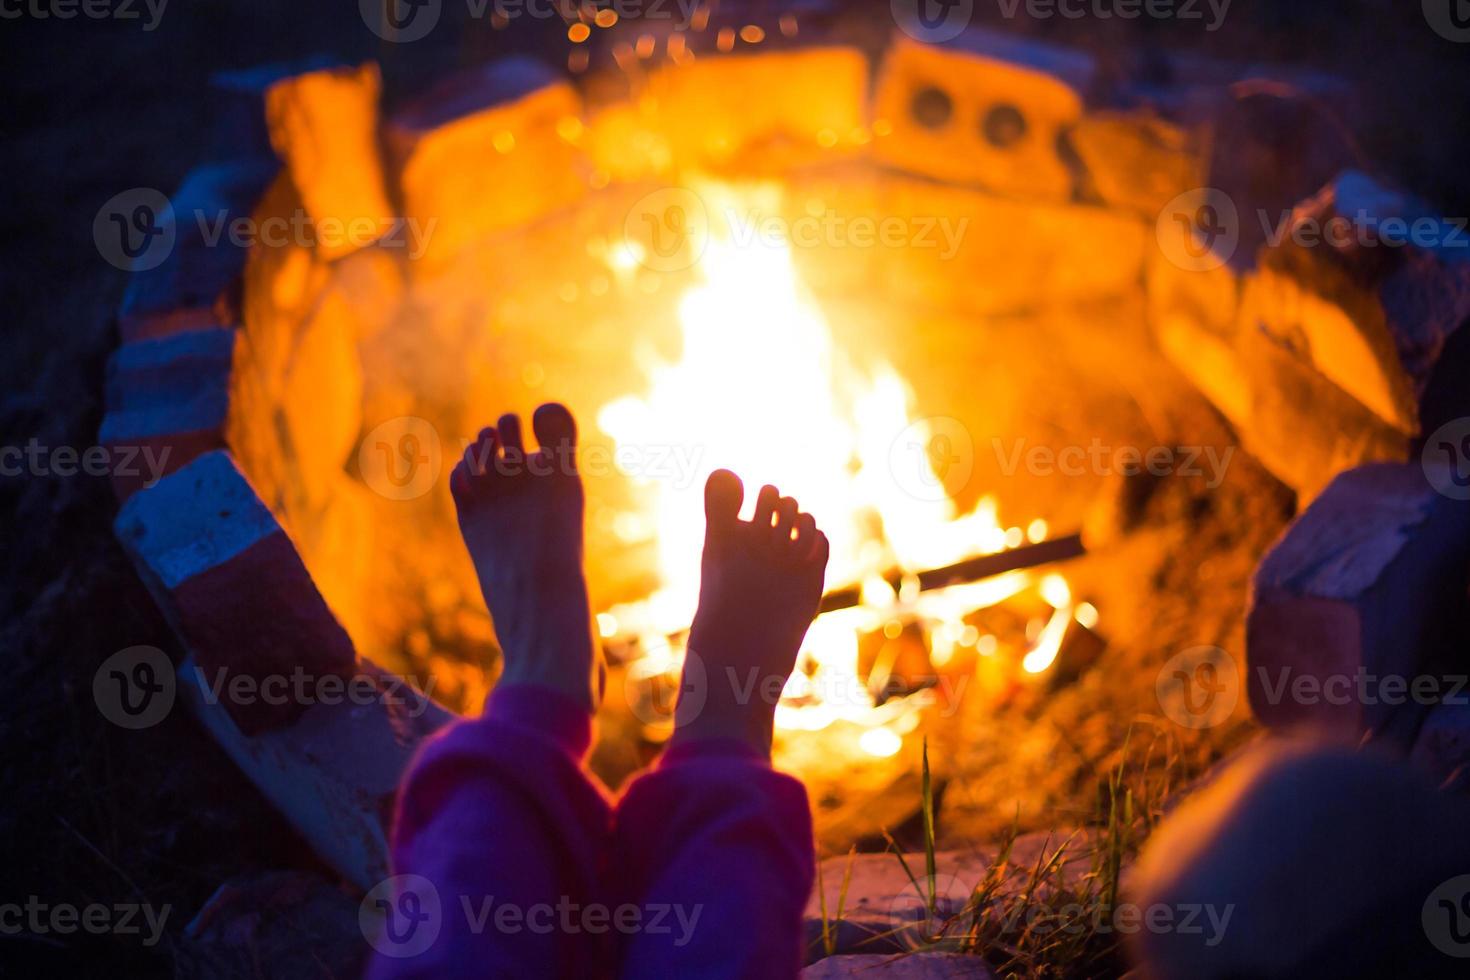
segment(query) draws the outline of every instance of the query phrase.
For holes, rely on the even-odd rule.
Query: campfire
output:
[[[1008,528],[999,523],[994,497],[982,497],[970,512],[960,515],[941,477],[959,456],[938,424],[911,418],[912,391],[892,367],[880,361],[866,365],[837,345],[820,306],[800,279],[785,240],[736,242],[740,228],[719,227],[718,216],[759,218],[762,201],[779,197],[780,187],[741,189],[705,184],[693,201],[716,214],[716,226],[687,246],[700,254],[692,267],[696,280],[676,301],[682,351],[677,361],[649,365],[648,392],[614,400],[598,412],[598,425],[636,458],[646,446],[695,447],[697,464],[675,482],[633,478],[641,491],[638,509],[618,516],[630,547],[651,544],[657,556],[657,586],[649,597],[612,606],[597,617],[609,650],[626,665],[636,705],[646,710],[659,680],[675,687],[683,664],[683,638],[696,605],[703,526],[703,481],[716,466],[736,469],[753,483],[778,482],[818,515],[832,543],[829,608],[810,629],[800,661],[777,706],[777,729],[812,733],[843,722],[851,728],[846,738],[831,745],[883,758],[896,753],[929,697],[919,690],[883,698],[895,671],[894,653],[863,665],[860,648],[863,637],[895,637],[914,626],[933,672],[945,669],[962,651],[994,657],[998,640],[965,620],[971,613],[1035,588],[1053,611],[1034,633],[1021,661],[999,672],[1042,674],[1052,665],[1073,615],[1095,624],[1096,610],[1074,604],[1066,579],[1054,572],[1043,579],[1019,570],[921,592],[920,572],[1046,540],[1049,527],[1040,519]],[[671,730],[671,705],[666,702],[649,735],[660,740]],[[649,244],[624,240],[613,247],[614,256],[642,255]],[[857,601],[841,601],[846,588]]]

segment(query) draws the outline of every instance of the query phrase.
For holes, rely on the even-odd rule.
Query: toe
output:
[[[810,559],[817,568],[824,569],[830,556],[830,544],[825,534],[819,530],[816,532]]]
[[[503,460],[511,468],[503,471],[509,473],[518,471],[519,464],[525,459],[520,420],[516,414],[509,413],[502,416],[497,423],[500,444],[503,448]]]
[[[484,476],[490,469],[496,454],[498,443],[498,435],[496,429],[492,427],[482,429],[475,442],[466,448],[464,459],[467,469],[467,477],[475,477]]]
[[[721,469],[713,472],[707,480],[705,491],[705,508],[708,532],[712,537],[718,537],[733,527],[738,520],[738,513],[743,500],[743,486],[737,475],[728,470]]]
[[[772,544],[783,551],[789,551],[793,541],[792,536],[798,512],[798,505],[794,498],[786,497],[780,497],[776,505],[774,523],[770,530]]]
[[[575,446],[577,435],[576,423],[571,413],[565,406],[558,403],[547,403],[537,407],[532,420],[533,430],[542,449],[560,448],[564,446]]]
[[[771,528],[776,505],[780,497],[779,492],[774,486],[766,485],[759,490],[752,523],[755,527],[764,531]]]
[[[805,556],[809,554],[813,544],[813,539],[816,533],[816,524],[815,519],[812,515],[802,512],[797,515],[794,526],[795,532],[795,550],[798,555]]]
[[[467,451],[467,459],[455,465],[451,474],[450,483],[451,494],[457,503],[464,501],[469,497],[469,467],[473,464],[469,463],[469,455]]]

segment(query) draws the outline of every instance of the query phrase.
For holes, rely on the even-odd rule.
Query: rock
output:
[[[1074,181],[1072,171],[1059,152],[1059,138],[1082,118],[1083,100],[1097,73],[1091,58],[1080,52],[976,29],[967,31],[948,43],[930,45],[900,35],[889,45],[877,80],[874,99],[875,134],[874,155],[880,163],[946,182],[975,185],[1023,198],[1058,201],[1071,199]]]
[[[216,451],[205,454],[126,501],[113,528],[157,603],[200,667],[213,677],[242,678],[255,685],[302,672],[314,678],[350,676],[357,663],[352,643],[322,598],[286,532],[256,494],[227,452]],[[267,699],[226,697],[221,701],[233,725],[249,736],[290,723],[307,709],[289,698],[274,704]]]
[[[1244,446],[1278,478],[1296,491],[1302,508],[1339,472],[1365,463],[1407,460],[1412,450],[1411,440],[1326,376],[1288,340],[1261,327],[1258,316],[1242,310],[1241,281],[1226,265],[1207,263],[1207,267],[1181,268],[1180,236],[1188,232],[1166,221],[1157,228],[1157,247],[1150,252],[1147,269],[1149,315],[1156,338],[1167,357],[1230,420]],[[1261,294],[1252,297],[1253,308]]]
[[[1447,691],[1445,695],[1446,702],[1435,706],[1428,714],[1416,737],[1411,753],[1411,760],[1438,785],[1462,791],[1470,785],[1470,704],[1465,691]]]
[[[892,978],[896,980],[945,980],[967,978],[974,980],[993,980],[994,974],[980,957],[953,953],[909,953],[894,955],[863,954],[835,956],[820,960],[804,969],[801,974],[802,980],[860,980],[864,978]]]
[[[1410,455],[1410,442],[1293,353],[1259,330],[1243,330],[1237,339],[1238,371],[1249,380],[1249,406],[1243,419],[1232,417],[1244,447],[1281,480],[1297,492],[1298,508],[1305,507],[1339,473],[1367,463],[1405,461]]]
[[[1110,112],[1084,115],[1069,132],[1070,143],[1085,168],[1090,189],[1105,205],[1136,210],[1153,220],[1171,199],[1201,185],[1204,165],[1187,130],[1143,114]]]
[[[1228,86],[1228,96],[1215,107],[1207,126],[1210,155],[1205,182],[1235,204],[1239,217],[1238,245],[1229,263],[1238,273],[1251,269],[1277,218],[1320,190],[1340,172],[1359,164],[1351,132],[1325,105],[1322,99],[1293,85],[1252,78]]]
[[[293,347],[278,408],[283,430],[283,449],[291,463],[305,509],[314,509],[329,497],[336,485],[346,480],[344,466],[355,449],[360,426],[364,383],[357,348],[357,323],[352,309],[341,291],[329,291],[312,316]]]
[[[723,168],[775,173],[837,155],[851,155],[866,142],[867,60],[859,49],[840,46],[811,46],[795,50],[742,54],[714,54],[651,69],[638,97],[600,111],[589,122],[587,146],[598,168],[618,180],[645,179],[683,170],[718,172]]]
[[[186,928],[178,949],[182,960],[190,966],[182,972],[194,976],[229,977],[269,976],[286,980],[317,980],[324,976],[360,976],[368,948],[358,924],[358,903],[344,889],[318,874],[301,871],[263,871],[239,876],[222,883]]]
[[[350,636],[359,655],[387,662],[396,653],[395,639],[402,635],[406,615],[401,608],[406,601],[400,576],[386,574],[377,562],[387,535],[397,541],[409,539],[414,532],[393,525],[390,510],[386,516],[381,509],[384,502],[372,490],[346,477],[332,484],[331,494],[317,510],[289,514],[288,519],[302,558],[324,600]]]
[[[241,341],[237,354],[229,437],[231,453],[261,499],[277,514],[299,506],[300,486],[284,447],[284,425],[279,415],[297,345],[321,307],[335,270],[355,256],[327,265],[310,245],[292,241],[251,249],[246,265],[242,298]],[[302,202],[289,173],[283,171],[262,199],[254,215],[258,222],[285,218],[302,213]]]
[[[580,131],[581,99],[561,75],[532,60],[518,57],[494,62],[454,77],[389,118],[385,135],[392,170],[402,195],[406,217],[424,245],[422,261],[436,267],[483,237],[518,227],[571,204],[586,193],[589,166],[568,137]]]
[[[1461,382],[1470,370],[1469,343],[1449,344],[1470,316],[1470,235],[1432,214],[1427,206],[1384,187],[1361,173],[1346,171],[1316,196],[1298,205],[1278,227],[1279,242],[1260,251],[1259,270],[1245,279],[1241,330],[1258,329],[1298,351],[1303,359],[1397,430],[1412,437],[1470,412],[1470,391]],[[1428,409],[1430,390],[1447,395],[1452,384],[1459,397]],[[1441,243],[1463,241],[1459,249]]]
[[[1251,419],[1255,401],[1255,382],[1231,337],[1225,337],[1206,327],[1189,311],[1169,311],[1153,322],[1161,350],[1170,360],[1235,426],[1244,438],[1251,432]],[[1273,454],[1270,445],[1256,447],[1257,454],[1270,459]]]
[[[123,344],[109,358],[105,393],[106,411],[98,439],[118,462],[111,471],[113,490],[120,501],[206,452],[224,447],[230,403],[231,378],[238,338],[235,330],[217,328],[182,332]],[[156,460],[154,467],[141,465]]]
[[[404,681],[365,662],[340,693],[329,694],[326,686],[289,725],[250,735],[235,725],[229,712],[219,711],[209,686],[212,678],[200,662],[191,657],[179,670],[180,695],[239,768],[285,816],[325,863],[365,892],[389,875],[388,832],[399,782],[423,740],[452,720],[452,716]]]
[[[272,144],[285,162],[314,226],[310,233],[315,251],[328,262],[374,242],[394,226],[395,212],[387,198],[379,146],[378,105],[381,83],[377,65],[368,63],[355,69],[339,68],[312,71],[275,81],[266,91],[266,115]]]
[[[272,159],[236,161],[199,166],[188,174],[171,199],[176,238],[172,251],[158,267],[132,274],[117,318],[123,342],[167,335],[183,330],[236,325],[239,315],[238,285],[246,260],[246,246],[230,234],[230,223],[248,217],[280,166]]]
[[[1467,569],[1470,565],[1470,502],[1453,500],[1436,492],[1418,464],[1364,466],[1339,475],[1287,530],[1259,565],[1254,577],[1246,627],[1249,698],[1257,719],[1274,730],[1303,726],[1355,742],[1368,733],[1406,747],[1428,704],[1445,687],[1436,675],[1449,663],[1465,635]]]
[[[905,861],[926,892],[918,892],[894,853],[867,853],[827,858],[817,879],[819,890],[809,899],[805,914],[806,943],[812,957],[824,953],[823,894],[826,906],[826,926],[835,952],[889,953],[911,950],[922,931],[919,927],[927,914],[927,884],[924,853],[904,854]],[[1070,842],[1066,833],[1040,832],[1017,837],[1008,860],[1007,894],[1013,894],[1042,857],[1049,861],[1065,843],[1068,851],[1060,873],[1078,881],[1092,865],[1092,838],[1084,836]],[[996,854],[956,850],[936,853],[936,912],[940,919],[963,911],[973,892],[991,870]],[[851,869],[845,900],[842,896],[843,881],[849,875],[849,860]]]
[[[1141,908],[1145,925],[1150,911],[1178,928],[1141,928],[1127,938],[1142,973],[1160,980],[1224,980],[1231,977],[1364,976],[1450,977],[1463,975],[1464,944],[1448,928],[1435,898],[1470,867],[1470,841],[1462,831],[1470,817],[1470,803],[1438,792],[1415,771],[1368,753],[1271,739],[1180,804],[1154,831],[1125,887],[1126,899]]]
[[[1142,274],[1150,229],[1132,216],[1094,206],[1025,202],[965,187],[953,187],[900,174],[882,173],[875,176],[800,177],[791,184],[793,207],[814,197],[851,228],[859,221],[895,223],[903,236],[903,246],[795,248],[792,256],[804,281],[821,293],[858,289],[881,291],[895,302],[977,315],[1029,311],[1127,295],[1137,290]]]
[[[213,73],[209,79],[211,102],[209,156],[219,159],[257,158],[275,160],[267,119],[266,104],[267,91],[277,83],[296,76],[337,67],[339,62],[327,55],[318,55],[292,62],[275,63]]]

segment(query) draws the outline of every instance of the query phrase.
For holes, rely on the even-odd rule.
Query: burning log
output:
[[[921,592],[977,581],[1011,571],[1021,570],[1081,556],[1087,552],[1079,533],[1061,537],[992,554],[975,557],[943,567],[921,571],[915,575]],[[861,603],[861,586],[851,586],[829,592],[823,597],[819,607],[819,614],[857,606]],[[883,577],[896,592],[908,576],[898,571],[892,571]]]

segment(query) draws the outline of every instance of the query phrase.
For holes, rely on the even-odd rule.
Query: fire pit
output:
[[[125,343],[111,365],[105,441],[168,445],[172,475],[148,490],[120,483],[119,531],[198,663],[345,672],[357,656],[406,675],[453,712],[476,712],[495,676],[494,634],[456,531],[446,474],[480,427],[504,409],[564,400],[584,423],[591,590],[612,672],[594,767],[613,783],[646,761],[664,739],[696,589],[703,476],[720,466],[797,495],[833,538],[828,598],[780,699],[776,759],[812,786],[822,844],[840,852],[899,824],[919,806],[915,760],[922,736],[933,740],[956,834],[989,833],[1013,819],[1002,798],[1029,799],[1027,823],[1091,792],[1166,657],[1189,645],[1241,646],[1239,608],[1211,593],[1235,594],[1296,501],[1307,504],[1337,472],[1371,460],[1404,460],[1447,415],[1440,366],[1463,313],[1409,330],[1393,297],[1394,268],[1339,272],[1358,252],[1308,253],[1288,239],[1246,256],[1212,233],[1220,201],[1291,211],[1295,221],[1342,212],[1366,181],[1336,179],[1344,161],[1271,180],[1211,133],[1270,143],[1304,100],[1243,87],[1227,66],[1176,65],[1168,88],[1111,78],[1083,53],[976,32],[937,46],[899,34],[877,52],[841,44],[789,14],[768,25],[707,25],[685,37],[605,31],[572,52],[570,79],[528,60],[497,61],[384,109],[376,65],[251,72],[221,78],[232,157],[203,164],[174,198],[180,244],[169,264],[137,279],[120,319]],[[267,739],[282,771],[308,770],[291,738],[307,717],[202,705],[212,730],[253,774]],[[222,264],[184,221],[199,212],[249,218],[256,229],[303,219],[314,240],[255,241]],[[285,606],[296,625],[289,651],[226,641],[215,616],[237,625]],[[1243,705],[1213,743],[1184,724],[1169,732],[1191,775],[1245,734]],[[393,746],[364,809],[380,817],[401,760],[438,716],[414,727],[387,720]],[[371,881],[380,826],[362,819],[363,849],[328,848],[349,878]],[[327,766],[353,728],[319,720],[312,765]],[[1000,753],[1020,759],[987,790],[979,784]],[[1359,316],[1345,324],[1313,313],[1315,301]],[[1378,195],[1371,207],[1405,209],[1407,199]],[[280,802],[292,789],[257,774]],[[1423,284],[1442,271],[1415,258]]]

